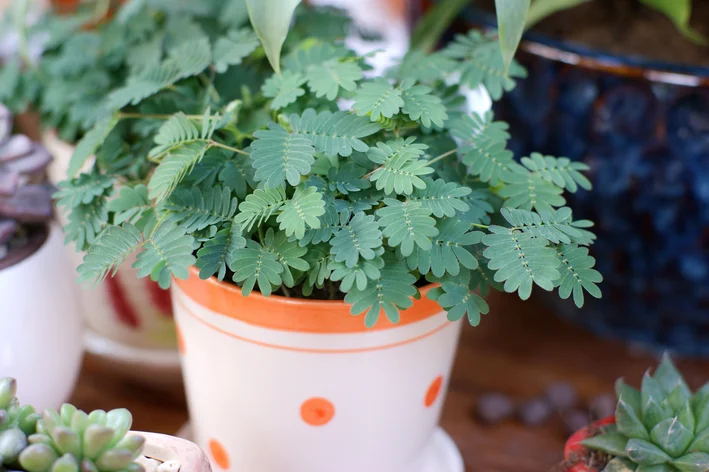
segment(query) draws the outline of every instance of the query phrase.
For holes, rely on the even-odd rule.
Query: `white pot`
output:
[[[2,338],[0,342],[0,377],[15,377],[18,382],[18,395],[25,403],[34,405],[38,410],[58,407],[68,399],[73,390],[81,364],[83,347],[82,340],[82,325],[74,273],[63,249],[63,234],[56,225],[52,225],[46,241],[35,253],[18,263],[0,271],[0,323]]]
[[[97,285],[84,284],[79,289],[83,316],[88,328],[85,338],[86,347],[89,352],[108,361],[117,375],[129,376],[152,386],[172,388],[181,382],[175,325],[171,310],[169,295],[149,279],[138,279],[137,272],[131,266],[135,259],[131,257],[120,267],[115,276]],[[66,174],[75,146],[60,140],[54,132],[45,132],[42,139],[43,144],[55,158],[48,169],[49,179],[55,184],[66,178]],[[65,249],[75,269],[82,263],[83,253],[77,253],[72,244]],[[59,222],[66,225],[66,213],[58,212]]]
[[[456,448],[436,433],[462,323],[451,323],[437,304],[424,296],[401,315],[401,324],[394,325],[381,318],[376,327],[367,331],[362,317],[352,317],[345,302],[292,299],[277,296],[265,297],[255,292],[245,298],[235,285],[199,279],[195,268],[187,281],[174,281],[172,293],[194,440],[210,453],[213,469],[240,472],[443,472],[463,470]],[[437,468],[440,454],[447,455],[446,464]]]

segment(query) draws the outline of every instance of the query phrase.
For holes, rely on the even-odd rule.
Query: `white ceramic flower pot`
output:
[[[138,279],[137,272],[131,266],[134,261],[132,256],[120,268],[115,276],[98,285],[84,284],[79,289],[83,316],[88,327],[85,337],[86,348],[89,352],[102,358],[109,362],[117,375],[126,375],[153,386],[172,388],[181,381],[176,334],[169,293],[161,289],[149,279]],[[49,131],[43,135],[42,143],[55,157],[49,169],[49,179],[55,184],[64,179],[75,147],[58,139],[55,133]],[[75,269],[82,263],[83,253],[77,253],[70,244],[65,249]],[[62,224],[66,224],[66,214],[59,212],[58,217]],[[77,279],[75,272],[71,278]]]
[[[462,323],[451,323],[437,304],[423,297],[401,315],[401,324],[393,325],[383,318],[373,329],[367,330],[362,317],[353,317],[344,302],[293,299],[275,296],[265,297],[255,292],[245,298],[235,285],[200,279],[193,268],[189,280],[174,282],[172,292],[194,441],[210,453],[213,469],[237,472],[462,472],[462,463],[453,443],[436,432]]]
[[[34,254],[10,267],[0,270],[0,330],[2,337],[0,344],[0,376],[17,378],[19,387],[18,396],[41,411],[46,408],[57,408],[68,399],[73,390],[81,364],[83,347],[82,340],[82,325],[78,297],[71,266],[63,248],[63,235],[58,226],[52,224],[45,242]]]

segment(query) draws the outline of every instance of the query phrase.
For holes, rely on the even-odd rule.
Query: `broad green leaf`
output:
[[[587,2],[591,0],[532,0],[526,19],[525,28],[528,29],[549,16],[555,13],[569,9]]]
[[[117,124],[119,120],[117,115],[114,114],[103,119],[95,124],[92,129],[87,132],[78,143],[70,160],[67,172],[68,177],[73,177],[76,173],[80,171],[88,159],[92,156]]]
[[[702,35],[692,28],[690,24],[692,9],[692,0],[639,0],[645,5],[663,14],[674,23],[678,30],[688,39],[698,44],[707,45],[707,38]]]
[[[525,27],[527,13],[530,7],[530,0],[495,0],[495,5],[498,24],[498,34],[506,73],[507,71],[521,40]]]
[[[280,56],[282,47],[288,33],[295,8],[301,3],[301,0],[246,0],[250,20],[253,27],[260,39],[262,43],[268,59],[272,67],[277,74],[280,74]]]

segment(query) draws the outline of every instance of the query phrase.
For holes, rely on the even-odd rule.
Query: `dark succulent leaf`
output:
[[[705,430],[697,435],[694,439],[686,451],[690,452],[696,452],[709,453],[709,430]]]
[[[13,172],[0,168],[0,197],[8,197],[13,195],[16,191],[20,182],[20,176],[17,172]]]
[[[3,142],[0,141],[0,163],[14,160],[31,153],[35,146],[31,139],[24,135],[15,135]]]
[[[666,400],[667,395],[663,390],[659,383],[651,376],[648,370],[644,375],[642,380],[641,389],[641,398],[644,405],[649,398],[653,398],[656,402],[661,403]]]
[[[15,194],[9,197],[0,197],[0,217],[11,218],[23,223],[42,222],[49,221],[53,216],[52,193],[52,189],[44,185],[27,185],[19,188]]]
[[[7,243],[14,235],[17,229],[18,225],[16,221],[12,220],[0,220],[0,245]]]
[[[672,418],[673,414],[672,410],[664,404],[659,404],[651,396],[643,406],[642,413],[643,422],[646,428],[650,430],[657,424],[666,419]]]
[[[34,146],[29,153],[4,163],[4,169],[22,174],[37,174],[43,172],[52,161],[52,156],[43,148],[39,146]]]
[[[694,414],[696,423],[695,426],[695,430],[698,434],[709,429],[709,397],[707,397],[693,409]]]

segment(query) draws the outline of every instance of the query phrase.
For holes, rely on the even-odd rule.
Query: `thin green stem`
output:
[[[489,229],[489,227],[488,225],[484,225],[475,223],[471,223],[471,226],[474,227],[484,229]]]
[[[239,149],[211,140],[210,139],[209,144],[212,147],[216,147],[231,151],[240,154],[247,156],[249,156],[249,153]]]
[[[457,152],[457,148],[444,153],[437,156],[429,161],[428,160],[428,165],[430,165],[447,157],[456,153]]]
[[[123,112],[118,115],[120,119],[168,119],[175,115],[169,114],[153,114],[131,113],[125,113]],[[202,115],[185,115],[187,119],[194,120],[201,120],[205,117]]]
[[[285,296],[286,297],[290,298],[291,296],[291,295],[288,289],[285,285],[286,284],[282,284],[281,287],[282,290]]]

